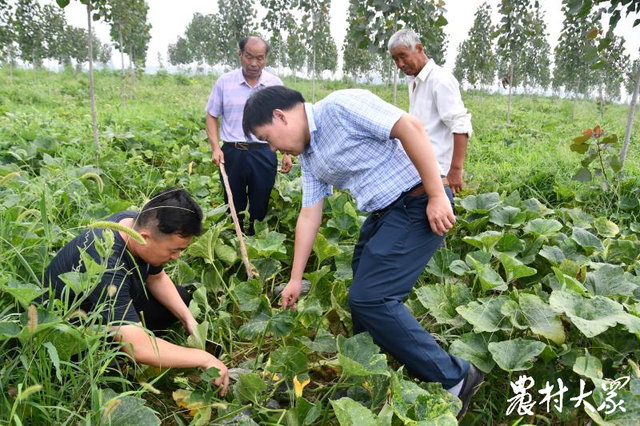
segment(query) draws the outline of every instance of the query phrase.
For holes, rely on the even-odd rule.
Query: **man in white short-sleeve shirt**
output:
[[[388,43],[388,48],[397,66],[407,75],[410,103],[410,113],[420,118],[432,144],[444,180],[455,194],[463,189],[462,173],[468,140],[472,133],[471,117],[462,101],[458,82],[452,74],[428,58],[418,36],[410,29],[403,29],[393,34]]]

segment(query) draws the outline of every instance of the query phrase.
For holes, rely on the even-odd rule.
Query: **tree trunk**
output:
[[[126,86],[125,68],[124,59],[124,46],[123,41],[122,28],[121,24],[118,24],[118,31],[120,50],[121,61],[122,93],[122,101],[124,108],[127,105]]]
[[[279,44],[278,51],[278,75],[279,77],[282,73],[281,69],[282,65],[282,35],[280,32],[278,40]]]
[[[632,129],[636,111],[636,104],[640,88],[640,63],[636,71],[636,79],[634,92],[633,92],[630,104],[630,109],[622,149],[621,148],[620,161],[623,168],[626,159],[630,142],[631,132]]]
[[[11,49],[14,47],[10,46],[9,47],[9,61],[10,77],[10,81],[12,85],[13,83],[13,54]]]
[[[397,66],[395,67],[394,68],[394,76],[393,97],[393,105],[397,105],[397,88],[398,74],[398,70]],[[394,35],[397,31],[397,14],[398,13],[394,14],[394,25],[393,29]]]
[[[316,73],[316,52],[315,45],[313,49],[312,66],[312,103],[315,103],[315,93]]]
[[[604,91],[603,84],[601,84],[600,87],[600,116],[601,122],[604,118],[604,111],[605,107],[604,100]]]
[[[130,46],[129,49],[128,54],[129,62],[128,71],[129,77],[129,81],[132,88],[132,90],[134,85],[133,70],[133,59],[132,50]]]
[[[574,94],[573,103],[572,117],[572,121],[576,120],[575,119],[576,108],[577,102],[577,94]]]
[[[509,68],[509,88],[508,99],[507,120],[507,124],[510,124],[510,117],[512,98],[513,76],[514,66],[513,61],[512,61]]]
[[[92,124],[94,141],[98,152],[100,151],[100,146],[98,137],[97,116],[95,98],[93,71],[93,44],[92,23],[91,2],[87,0],[88,38],[89,68],[90,95]]]

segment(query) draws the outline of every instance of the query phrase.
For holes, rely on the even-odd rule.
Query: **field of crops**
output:
[[[163,74],[138,77],[126,107],[121,106],[119,75],[99,72],[96,78],[101,147],[97,150],[92,139],[87,75],[24,71],[0,74],[0,424],[83,424],[139,425],[175,424],[346,425],[455,424],[460,402],[437,385],[414,381],[392,358],[380,352],[366,333],[353,337],[347,301],[352,250],[364,217],[347,194],[337,191],[325,204],[324,221],[305,275],[312,289],[295,310],[281,311],[273,288],[288,281],[293,252],[294,226],[301,203],[300,170],[296,163],[291,174],[278,176],[267,217],[246,240],[249,257],[260,277],[247,281],[232,223],[226,212],[217,168],[212,163],[204,129],[204,106],[214,78]],[[473,116],[474,131],[465,167],[467,188],[456,201],[458,222],[428,266],[406,304],[447,351],[470,361],[486,374],[486,383],[475,397],[463,424],[569,424],[640,425],[640,204],[640,127],[637,122],[623,174],[597,174],[591,183],[571,180],[585,156],[570,148],[575,138],[599,124],[607,136],[624,134],[628,105],[607,105],[603,116],[594,101],[578,101],[573,119],[573,102],[556,98],[515,96],[510,126],[505,123],[506,97],[466,92],[464,99]],[[220,398],[208,371],[151,369],[128,363],[119,373],[108,367],[124,353],[107,343],[109,332],[95,325],[97,318],[58,306],[35,307],[43,271],[56,252],[85,227],[119,210],[140,208],[153,193],[170,186],[184,186],[197,200],[205,213],[205,231],[180,259],[166,266],[174,281],[193,292],[192,312],[202,325],[189,343],[198,346],[207,338],[223,345],[222,359],[234,372],[232,391]],[[536,403],[527,410],[512,406],[518,382]],[[99,264],[78,278],[78,288],[90,288],[106,266]],[[322,82],[317,96],[351,86],[346,82]],[[605,390],[612,379],[630,378],[612,399]],[[167,338],[177,343],[188,344],[184,330],[177,326]],[[290,80],[285,83],[310,97],[310,83]],[[392,89],[373,85],[368,88],[389,101]],[[408,109],[406,88],[399,89],[399,107]]]

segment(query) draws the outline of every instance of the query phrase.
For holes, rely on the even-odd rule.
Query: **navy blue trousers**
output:
[[[445,238],[432,232],[426,215],[427,195],[419,197],[405,196],[383,215],[376,220],[370,215],[363,224],[358,242],[354,250],[352,266],[354,278],[350,288],[349,297],[354,333],[369,332],[376,344],[406,366],[409,372],[422,381],[442,383],[444,388],[452,388],[467,375],[469,365],[466,361],[448,354],[420,324],[403,303],[430,259]],[[447,194],[453,204],[452,192],[446,187]]]
[[[223,144],[222,149],[225,161],[225,168],[227,173],[235,207],[242,228],[244,224],[244,216],[241,212],[245,211],[248,204],[249,222],[248,235],[254,235],[253,221],[265,219],[271,191],[274,185],[277,171],[277,155],[269,149],[268,144],[264,144],[264,148],[245,150],[239,149],[227,144]],[[225,203],[229,202],[225,191]]]

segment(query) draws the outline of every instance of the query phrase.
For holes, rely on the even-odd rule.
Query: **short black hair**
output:
[[[250,96],[245,105],[243,115],[243,131],[248,140],[256,127],[267,124],[271,124],[273,119],[273,112],[276,108],[287,112],[292,109],[297,105],[305,102],[303,95],[298,91],[282,86],[271,86],[255,92]]]
[[[258,39],[263,42],[266,48],[266,49],[265,53],[268,54],[270,50],[270,46],[268,42],[258,36],[246,36],[241,39],[238,44],[239,50],[244,53],[244,49],[248,41],[252,38],[254,38]]]
[[[163,234],[170,235],[176,233],[182,237],[199,236],[202,232],[202,226],[203,214],[201,209],[186,190],[179,188],[171,188],[162,191],[154,195],[144,206],[136,221],[135,228],[138,229],[148,227],[154,227]]]

